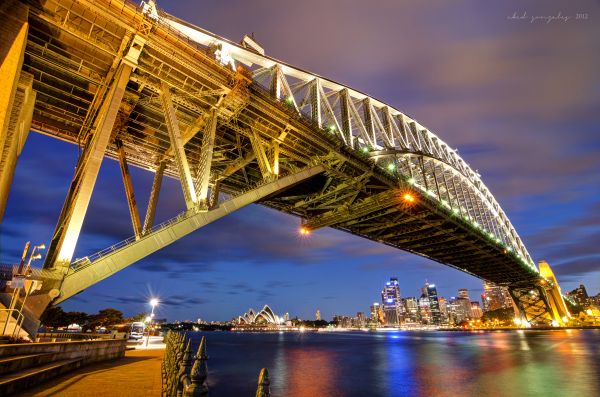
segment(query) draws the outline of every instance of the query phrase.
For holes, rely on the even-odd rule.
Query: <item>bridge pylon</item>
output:
[[[543,260],[538,263],[541,278],[534,284],[509,286],[508,290],[518,311],[521,322],[527,326],[564,326],[568,321],[570,314],[567,308],[557,281],[549,265],[546,261]]]

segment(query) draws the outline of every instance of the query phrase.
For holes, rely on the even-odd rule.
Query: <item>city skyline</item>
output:
[[[585,21],[542,25],[508,20],[520,3],[457,8],[433,3],[404,8],[387,5],[366,22],[360,5],[344,8],[345,16],[327,38],[327,46],[310,46],[318,37],[314,31],[296,35],[305,4],[274,17],[264,11],[283,13],[277,6],[237,4],[233,15],[225,5],[159,1],[160,8],[234,41],[253,31],[269,55],[355,87],[406,111],[445,138],[476,169],[507,212],[535,260],[549,260],[565,293],[583,282],[592,296],[600,292],[600,256],[596,243],[600,238],[600,145],[596,112],[600,98],[594,89],[600,58],[588,38],[598,36],[598,28]],[[380,288],[380,281],[394,274],[411,285],[420,280],[445,280],[436,284],[440,297],[465,285],[470,291],[480,288],[480,280],[437,263],[331,229],[320,230],[307,237],[298,236],[299,219],[253,205],[195,233],[167,249],[153,255],[64,303],[65,310],[95,310],[111,306],[131,314],[146,310],[149,296],[156,295],[164,302],[156,311],[160,317],[228,319],[224,313],[243,313],[249,304],[257,307],[275,300],[286,310],[309,319],[317,306],[326,319],[338,312],[368,311],[360,302]],[[0,235],[1,263],[16,263],[26,241],[48,244],[65,197],[79,148],[32,132],[19,161]],[[85,256],[133,235],[117,162],[105,160],[75,257]],[[176,214],[184,202],[177,181],[168,179],[164,183],[157,216],[159,222]],[[132,167],[131,172],[141,208],[145,206],[153,175]],[[322,5],[316,24],[327,27],[342,6]],[[550,14],[556,10],[557,2],[536,2],[530,12]],[[453,52],[478,58],[480,65],[473,68],[467,57],[453,56]],[[576,12],[571,5],[559,4],[563,13]],[[361,43],[364,54],[355,58],[356,44]],[[427,32],[417,37],[406,38],[410,31]],[[417,52],[410,57],[403,56],[405,47]],[[359,33],[355,28],[358,22],[369,24]],[[589,1],[587,8],[595,11],[598,6]],[[486,36],[485,44],[472,38]],[[442,19],[453,27],[437,24]]]

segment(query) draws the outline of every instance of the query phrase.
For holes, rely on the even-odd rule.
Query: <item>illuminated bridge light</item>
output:
[[[396,167],[394,163],[390,163],[387,165],[387,169],[390,171],[394,171]]]
[[[427,193],[429,196],[434,197],[435,197],[435,193],[432,191],[428,190]]]
[[[408,193],[405,193],[402,197],[405,202],[409,203],[413,203],[415,202],[415,198],[412,194]]]
[[[412,177],[410,177],[407,181],[409,184],[414,185],[415,183],[415,179]]]
[[[367,153],[369,152],[369,148],[367,146],[363,146],[361,149],[361,150],[363,153]]]
[[[336,131],[336,129],[335,125],[331,125],[330,124],[329,129],[332,133]]]
[[[305,236],[310,234],[311,233],[310,229],[309,229],[305,227],[301,227],[299,230],[299,232],[301,235],[305,235]]]
[[[458,214],[459,212],[460,211],[456,208],[453,208],[452,211],[454,214]]]
[[[291,104],[292,102],[293,104],[293,98],[292,96],[288,96],[286,99],[287,102]]]

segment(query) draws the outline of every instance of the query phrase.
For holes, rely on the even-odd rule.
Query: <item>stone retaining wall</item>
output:
[[[37,343],[13,344],[0,345],[0,357],[19,355],[50,353],[55,355],[54,360],[82,358],[82,366],[99,361],[115,359],[123,357],[125,353],[127,340],[125,339],[114,339],[112,340],[72,341],[71,342]]]

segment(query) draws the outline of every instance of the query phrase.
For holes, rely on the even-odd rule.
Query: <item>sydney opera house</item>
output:
[[[266,305],[258,312],[251,308],[243,315],[238,317],[236,321],[238,327],[244,328],[245,327],[251,328],[258,327],[266,327],[270,328],[273,327],[277,327],[283,323],[283,319],[276,315],[268,305]]]

